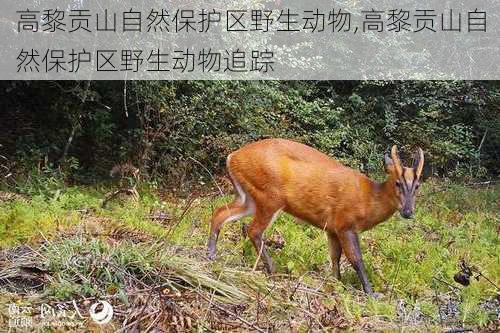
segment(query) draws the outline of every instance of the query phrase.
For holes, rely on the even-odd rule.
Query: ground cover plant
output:
[[[344,259],[342,263],[343,281],[336,281],[330,273],[326,239],[321,231],[294,221],[290,216],[282,215],[267,233],[267,244],[279,270],[273,277],[264,274],[249,241],[242,236],[240,222],[228,224],[221,235],[219,259],[212,263],[206,260],[207,222],[214,208],[231,198],[228,194],[220,195],[219,190],[182,199],[168,195],[149,186],[141,187],[139,201],[126,197],[116,197],[104,209],[101,202],[109,188],[73,186],[32,197],[4,197],[0,207],[1,244],[2,248],[0,271],[2,301],[36,306],[44,302],[72,309],[74,300],[83,313],[82,322],[95,330],[103,329],[90,321],[85,311],[89,303],[98,299],[108,299],[115,308],[115,318],[103,328],[108,330],[165,328],[168,332],[200,329],[274,331],[319,329],[386,330],[402,329],[439,331],[456,328],[494,331],[498,328],[500,303],[498,286],[500,245],[498,235],[500,187],[493,184],[466,185],[428,181],[423,187],[415,219],[410,221],[396,217],[362,235],[362,244],[369,275],[375,289],[384,295],[379,299],[368,298],[362,293],[354,272]],[[467,286],[457,283],[453,277],[463,270],[461,263],[474,271]],[[2,327],[8,322],[8,313],[2,308]]]

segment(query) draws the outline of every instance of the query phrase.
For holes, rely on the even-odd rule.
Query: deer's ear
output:
[[[401,177],[402,173],[402,165],[397,151],[397,147],[398,146],[394,145],[391,150],[391,157],[398,177]]]
[[[413,168],[415,172],[416,177],[418,180],[421,176],[424,164],[424,154],[422,149],[420,148],[418,148],[414,155]]]
[[[386,173],[391,173],[394,169],[394,163],[393,161],[387,153],[384,156],[384,166]]]

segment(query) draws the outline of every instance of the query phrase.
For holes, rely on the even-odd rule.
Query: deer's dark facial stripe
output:
[[[400,212],[402,216],[406,218],[410,218],[413,214],[415,206],[415,199],[416,191],[419,185],[419,183],[413,168],[408,168],[404,167],[402,171],[401,177],[397,180],[396,185],[398,189],[400,198]]]

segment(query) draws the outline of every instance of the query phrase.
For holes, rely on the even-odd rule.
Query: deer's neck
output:
[[[369,224],[366,229],[368,229],[386,220],[392,216],[398,207],[398,201],[397,194],[395,190],[395,180],[391,177],[384,182],[380,183],[372,182],[371,201],[369,219]]]

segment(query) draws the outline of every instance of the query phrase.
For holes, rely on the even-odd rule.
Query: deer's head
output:
[[[415,199],[417,191],[420,185],[420,181],[424,164],[424,154],[422,149],[418,148],[415,153],[412,167],[406,167],[402,164],[397,151],[397,147],[394,145],[391,150],[390,157],[387,153],[384,158],[386,171],[393,182],[396,195],[398,199],[398,208],[402,217],[407,218],[411,218],[415,208]]]

